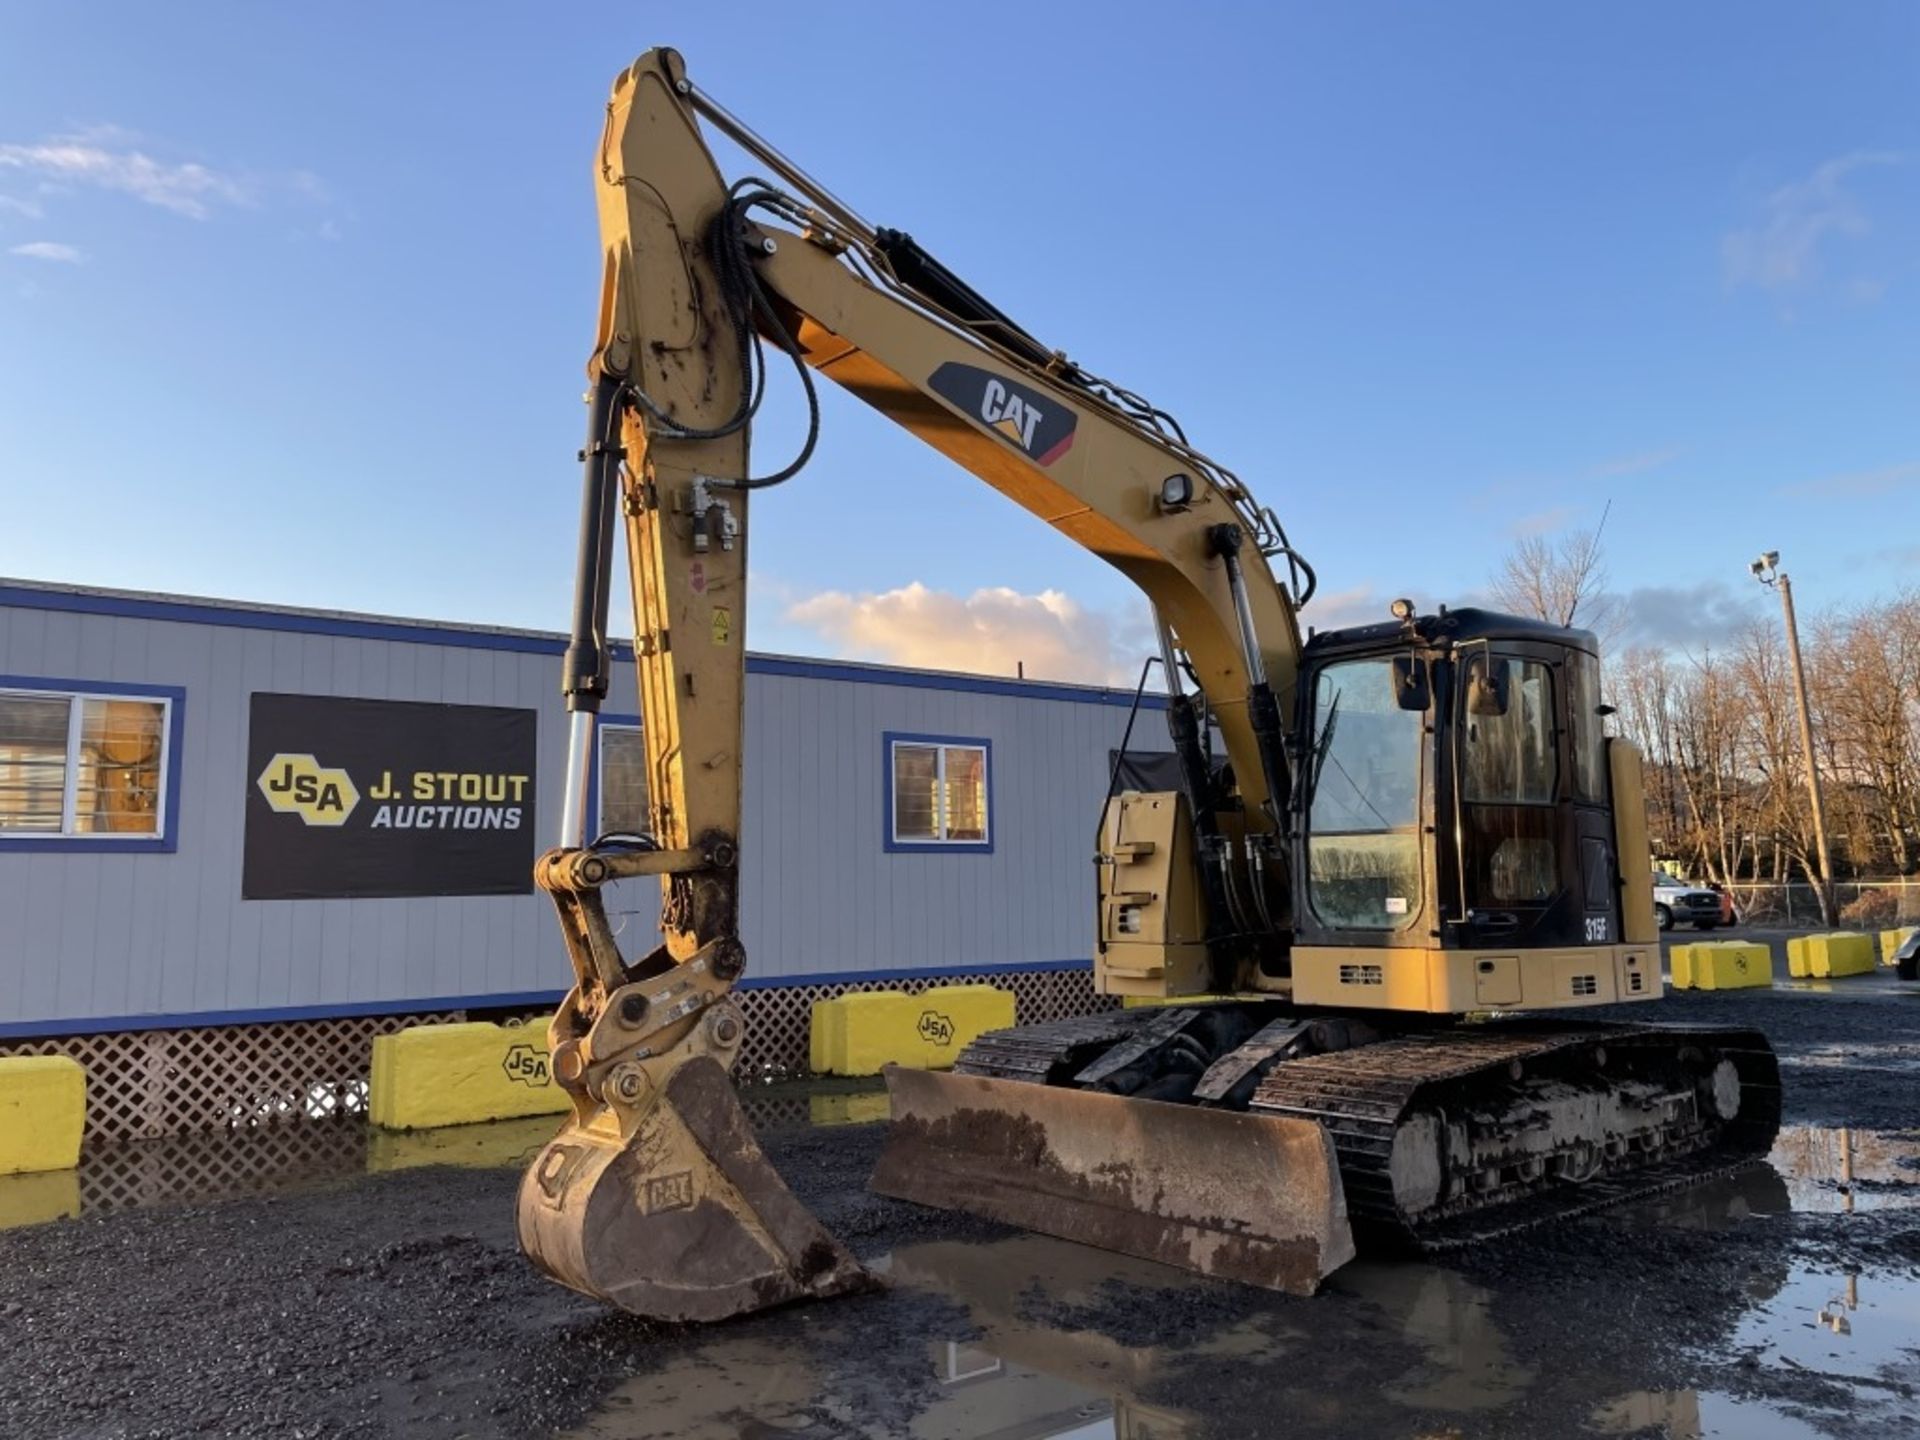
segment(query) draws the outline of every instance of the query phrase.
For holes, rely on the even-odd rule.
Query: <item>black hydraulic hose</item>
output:
[[[1200,743],[1201,725],[1199,705],[1193,695],[1183,693],[1169,698],[1168,728],[1192,811],[1196,834],[1209,838],[1218,832],[1214,810],[1214,782],[1207,756]]]
[[[605,637],[609,610],[614,536],[616,527],[621,455],[618,432],[624,386],[619,379],[602,373],[596,380],[591,394],[587,444],[580,456],[583,463],[583,494],[571,632],[563,663],[563,694],[568,712],[597,713],[609,689],[611,658]]]
[[[820,425],[819,403],[814,379],[798,341],[788,329],[753,262],[746,217],[757,207],[779,207],[783,198],[763,181],[750,177],[735,183],[707,235],[708,253],[718,278],[719,298],[731,328],[742,382],[741,399],[733,414],[714,427],[695,426],[673,418],[637,386],[629,391],[632,402],[668,435],[683,439],[702,440],[723,438],[743,430],[757,413],[765,388],[764,363],[758,355],[758,334],[769,335],[795,366],[808,406],[808,433],[797,456],[780,470],[767,476],[706,477],[712,487],[750,491],[774,486],[794,476],[808,463],[816,447]]]

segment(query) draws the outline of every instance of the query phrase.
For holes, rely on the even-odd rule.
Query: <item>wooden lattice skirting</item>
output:
[[[87,1139],[92,1142],[184,1136],[223,1130],[322,1121],[365,1110],[372,1039],[408,1026],[465,1020],[469,1012],[455,1011],[117,1032],[0,1042],[0,1054],[69,1054],[88,1071]],[[992,983],[1015,992],[1017,1022],[1030,1023],[1109,1009],[1114,1002],[1093,992],[1090,968],[1006,974],[772,986],[736,992],[747,1020],[747,1037],[736,1072],[741,1078],[805,1073],[812,1003],[859,990],[892,989],[915,993],[936,984]]]

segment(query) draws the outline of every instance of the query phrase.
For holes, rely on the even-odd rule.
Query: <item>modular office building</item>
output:
[[[0,1052],[65,1050],[88,1065],[96,1135],[163,1135],[276,1113],[313,1114],[357,1103],[372,1035],[422,1020],[533,1013],[553,1005],[572,978],[549,903],[530,883],[534,855],[557,838],[565,747],[558,635],[0,580]],[[1092,1005],[1094,824],[1134,696],[1086,686],[758,655],[748,657],[742,892],[750,1068],[801,1067],[809,1001],[848,988],[982,976],[1014,988],[1025,1020]],[[609,712],[599,731],[590,818],[602,832],[644,827],[646,784],[635,715]],[[653,944],[656,887],[625,881],[610,897],[630,956]],[[1131,748],[1165,749],[1160,702],[1147,697]],[[609,711],[637,708],[631,651],[620,651]]]

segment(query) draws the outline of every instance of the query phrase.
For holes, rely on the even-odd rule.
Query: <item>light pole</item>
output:
[[[1810,711],[1789,576],[1778,568],[1779,552],[1769,551],[1750,563],[1750,571],[1761,583],[1777,589],[1782,602],[1789,655],[1793,676],[1800,734],[1807,774],[1819,870],[1817,889],[1823,922],[1830,925],[1834,923],[1831,864],[1826,831],[1823,795],[1816,762]]]

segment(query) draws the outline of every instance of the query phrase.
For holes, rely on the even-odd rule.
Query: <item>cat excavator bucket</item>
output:
[[[797,1300],[832,1296],[872,1286],[870,1274],[812,1217],[767,1161],[737,1100],[730,1076],[745,1034],[744,1020],[730,992],[746,961],[738,939],[723,935],[676,962],[663,946],[633,966],[621,960],[599,890],[621,875],[678,872],[692,888],[732,889],[732,847],[711,838],[691,851],[590,849],[550,851],[536,866],[535,879],[554,901],[579,979],[550,1023],[551,1074],[572,1100],[573,1114],[522,1178],[516,1210],[520,1247],[551,1279],[647,1319],[676,1323],[713,1321]]]
[[[522,1181],[518,1210],[521,1246],[542,1270],[564,1285],[649,1319],[674,1322],[708,1322],[800,1299],[828,1297],[869,1286],[869,1275],[796,1200],[760,1151],[722,1065],[703,1055],[679,1065],[631,1135],[595,1122],[572,1121],[547,1145]]]
[[[585,1002],[578,986],[556,1012],[551,1030],[552,1072],[574,1102],[574,1114],[522,1178],[517,1213],[520,1247],[545,1273],[566,1286],[646,1318],[668,1322],[708,1322],[796,1300],[831,1296],[871,1286],[869,1273],[805,1210],[765,1158],[738,1102],[729,1073],[745,1030],[738,1009],[715,972],[732,970],[740,951],[726,940],[680,965],[646,962],[607,996]],[[564,882],[577,871],[564,853],[542,861],[537,876],[581,934],[606,933],[596,890],[572,891]]]
[[[1356,1253],[1334,1148],[1322,1126],[1310,1120],[1205,1108],[1011,1080],[890,1067],[886,1073],[892,1112],[890,1134],[869,1186],[884,1195],[979,1215],[1012,1225],[1213,1276],[1306,1296]]]

